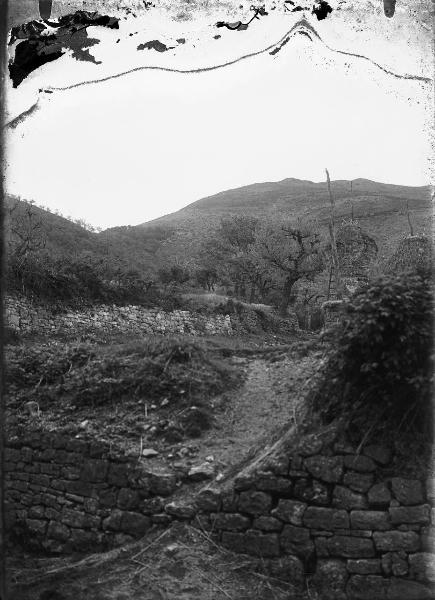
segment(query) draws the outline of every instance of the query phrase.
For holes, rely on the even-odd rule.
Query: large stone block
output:
[[[326,457],[328,456],[317,455],[305,459],[304,463],[305,467],[312,476],[328,483],[336,483],[340,481],[343,473],[343,458],[340,456]]]
[[[372,459],[368,456],[356,455],[348,455],[344,457],[344,466],[348,469],[364,473],[365,472],[372,472],[376,470],[376,465]]]
[[[120,509],[125,510],[130,510],[138,507],[140,500],[139,494],[137,490],[132,490],[128,488],[121,488],[118,494],[117,504]]]
[[[349,573],[362,575],[381,574],[382,571],[381,566],[381,561],[378,559],[349,559],[347,562],[347,568]]]
[[[53,539],[63,542],[67,541],[70,536],[70,529],[61,523],[54,521],[50,521],[47,532],[47,537]]]
[[[316,538],[316,546],[320,551],[320,555],[325,556],[345,558],[371,558],[375,556],[375,551],[372,539],[338,535],[326,538]]]
[[[107,482],[112,485],[119,487],[126,487],[127,483],[127,479],[126,466],[123,464],[111,463],[108,469]]]
[[[329,504],[329,493],[328,486],[316,480],[309,480],[305,478],[300,478],[295,482],[294,489],[294,497],[305,502],[317,505],[324,506]]]
[[[373,444],[373,445],[366,446],[363,450],[363,454],[370,457],[380,465],[385,466],[391,462],[392,457],[392,453],[391,449],[386,446]]]
[[[268,513],[272,505],[272,499],[271,495],[260,491],[251,490],[242,492],[240,494],[238,505],[238,509],[242,512],[250,515],[257,516],[263,515]]]
[[[389,513],[385,511],[355,510],[351,512],[350,518],[352,529],[385,531],[392,528],[391,521]]]
[[[435,583],[435,553],[421,552],[414,554],[410,554],[409,557],[410,577],[418,581]]]
[[[308,559],[314,554],[314,545],[310,537],[310,533],[308,529],[291,525],[285,525],[280,536],[280,544],[283,551],[289,554],[294,554],[304,559]]]
[[[408,572],[408,568],[407,553],[403,552],[389,552],[383,555],[381,560],[382,570],[385,575],[390,576],[392,575],[397,576],[406,576]]]
[[[83,464],[81,474],[81,479],[86,482],[102,482],[106,480],[109,465],[107,461],[102,460],[98,459],[89,459]]]
[[[368,494],[368,501],[371,506],[379,507],[388,506],[391,500],[391,494],[386,484],[382,482],[374,485],[369,489]]]
[[[346,588],[347,595],[349,600],[387,600],[387,592],[389,585],[388,579],[377,575],[352,575],[350,578]]]
[[[188,520],[193,518],[196,513],[196,506],[191,503],[184,501],[178,500],[166,504],[165,508],[165,512],[169,514],[178,519],[184,519]]]
[[[255,486],[258,490],[262,491],[280,493],[278,494],[287,495],[291,494],[292,490],[292,482],[288,479],[283,477],[279,477],[272,474],[258,474],[256,478]]]
[[[134,537],[138,537],[145,534],[147,530],[151,527],[151,522],[149,517],[143,515],[138,513],[132,512],[123,512],[121,516],[121,520],[119,530],[125,533],[133,535]]]
[[[433,600],[434,596],[434,588],[430,587],[418,582],[397,578],[391,578],[387,593],[387,600]]]
[[[216,514],[212,514],[211,517],[214,522],[214,528],[218,530],[239,531],[244,531],[248,529],[251,525],[251,521],[248,517],[241,515],[237,513],[233,514],[229,513],[220,513]]]
[[[335,486],[333,492],[333,498],[332,500],[333,506],[347,510],[360,509],[364,509],[368,507],[368,503],[365,496],[352,491],[344,487],[340,486]]]
[[[301,526],[304,513],[308,506],[304,503],[292,500],[286,499],[280,499],[276,508],[271,512],[272,516],[273,516],[285,522],[290,523],[294,525]]]
[[[206,512],[216,512],[220,510],[222,501],[220,491],[209,488],[201,490],[196,498],[196,503],[199,510]]]
[[[429,524],[430,520],[431,510],[429,505],[422,505],[418,506],[393,507],[388,510],[393,524]]]
[[[97,528],[100,526],[101,518],[87,513],[69,509],[64,507],[61,514],[61,522],[66,525],[73,528],[78,528],[82,529],[91,528]]]
[[[222,534],[222,544],[226,547],[236,552],[244,553],[265,558],[270,557],[275,557],[279,556],[279,540],[277,534],[263,534],[257,531],[251,530],[244,533],[237,533],[224,531]]]
[[[343,529],[349,528],[349,518],[348,513],[344,510],[339,510],[331,508],[315,507],[308,507],[304,514],[303,521],[304,525],[312,529],[326,530]]]
[[[348,471],[344,476],[343,480],[343,484],[349,488],[354,491],[363,493],[368,491],[372,486],[374,479],[374,475],[371,473],[360,473],[352,471]]]
[[[253,520],[253,528],[256,529],[267,532],[277,532],[281,531],[283,527],[283,523],[278,519],[273,517],[265,516],[261,516]]]
[[[320,559],[317,563],[316,571],[312,582],[315,588],[318,592],[323,600],[347,600],[345,589],[349,576],[347,571],[345,562],[337,559]]]
[[[424,495],[422,483],[418,480],[407,479],[396,477],[391,480],[392,491],[395,498],[402,504],[407,506],[421,504],[424,502]]]
[[[374,542],[377,550],[383,552],[401,551],[412,552],[418,552],[420,548],[420,539],[417,533],[413,532],[390,531],[388,532],[375,532],[373,535]]]
[[[169,473],[152,473],[149,477],[149,491],[155,495],[162,496],[169,496],[173,494],[176,489],[177,485],[177,479],[175,474]]]

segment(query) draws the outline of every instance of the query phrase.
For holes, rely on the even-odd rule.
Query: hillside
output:
[[[193,252],[197,242],[225,216],[231,215],[246,214],[260,219],[269,218],[273,220],[292,219],[315,220],[322,224],[326,224],[329,214],[329,197],[326,182],[317,183],[290,178],[277,182],[260,183],[222,192],[199,200],[176,212],[138,226],[145,230],[157,226],[172,227],[177,235],[170,237],[173,253]],[[415,231],[429,233],[431,209],[429,186],[421,187],[413,187],[379,183],[364,179],[357,179],[352,182],[340,180],[331,183],[336,205],[337,222],[351,218],[353,209],[353,216],[359,223],[377,242],[381,256],[389,256],[399,240],[410,232],[406,214],[407,202]]]

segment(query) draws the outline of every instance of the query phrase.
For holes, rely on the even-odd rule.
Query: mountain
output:
[[[276,182],[258,183],[222,192],[199,200],[176,212],[137,226],[145,231],[155,226],[172,227],[175,233],[168,239],[175,253],[193,252],[196,245],[205,234],[217,225],[223,216],[246,214],[262,219],[268,218],[278,222],[287,219],[315,220],[322,226],[326,226],[329,217],[330,205],[328,188],[326,182],[319,183],[291,178]],[[390,254],[398,241],[410,232],[407,216],[408,209],[415,232],[425,232],[430,234],[431,203],[429,186],[415,187],[381,183],[364,179],[357,179],[352,181],[338,180],[331,182],[331,188],[335,203],[336,224],[353,216],[367,233],[377,241],[381,256]]]

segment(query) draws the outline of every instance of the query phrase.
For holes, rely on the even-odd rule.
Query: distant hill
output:
[[[172,227],[175,233],[169,239],[175,253],[193,252],[196,243],[225,216],[241,214],[248,214],[262,219],[266,218],[279,221],[283,219],[313,219],[326,226],[329,214],[329,196],[326,182],[316,183],[309,181],[289,178],[278,182],[258,183],[222,192],[199,200],[178,211],[138,226],[144,230],[157,226]],[[352,214],[362,227],[376,240],[381,254],[389,255],[400,239],[410,233],[406,213],[407,203],[416,232],[430,232],[431,206],[429,186],[413,187],[379,183],[364,179],[357,179],[352,181],[337,180],[331,182],[332,191],[335,199],[337,223],[350,218]]]

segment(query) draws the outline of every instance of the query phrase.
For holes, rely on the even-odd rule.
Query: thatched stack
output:
[[[406,270],[410,270],[415,271],[423,275],[428,275],[432,267],[432,247],[431,240],[425,235],[413,235],[405,238],[400,241],[396,250],[387,263],[387,272],[394,273]]]
[[[378,252],[378,248],[375,240],[365,233],[359,225],[354,222],[344,223],[338,228],[336,236],[337,249],[342,278],[358,281],[366,281],[370,263],[376,258]]]

